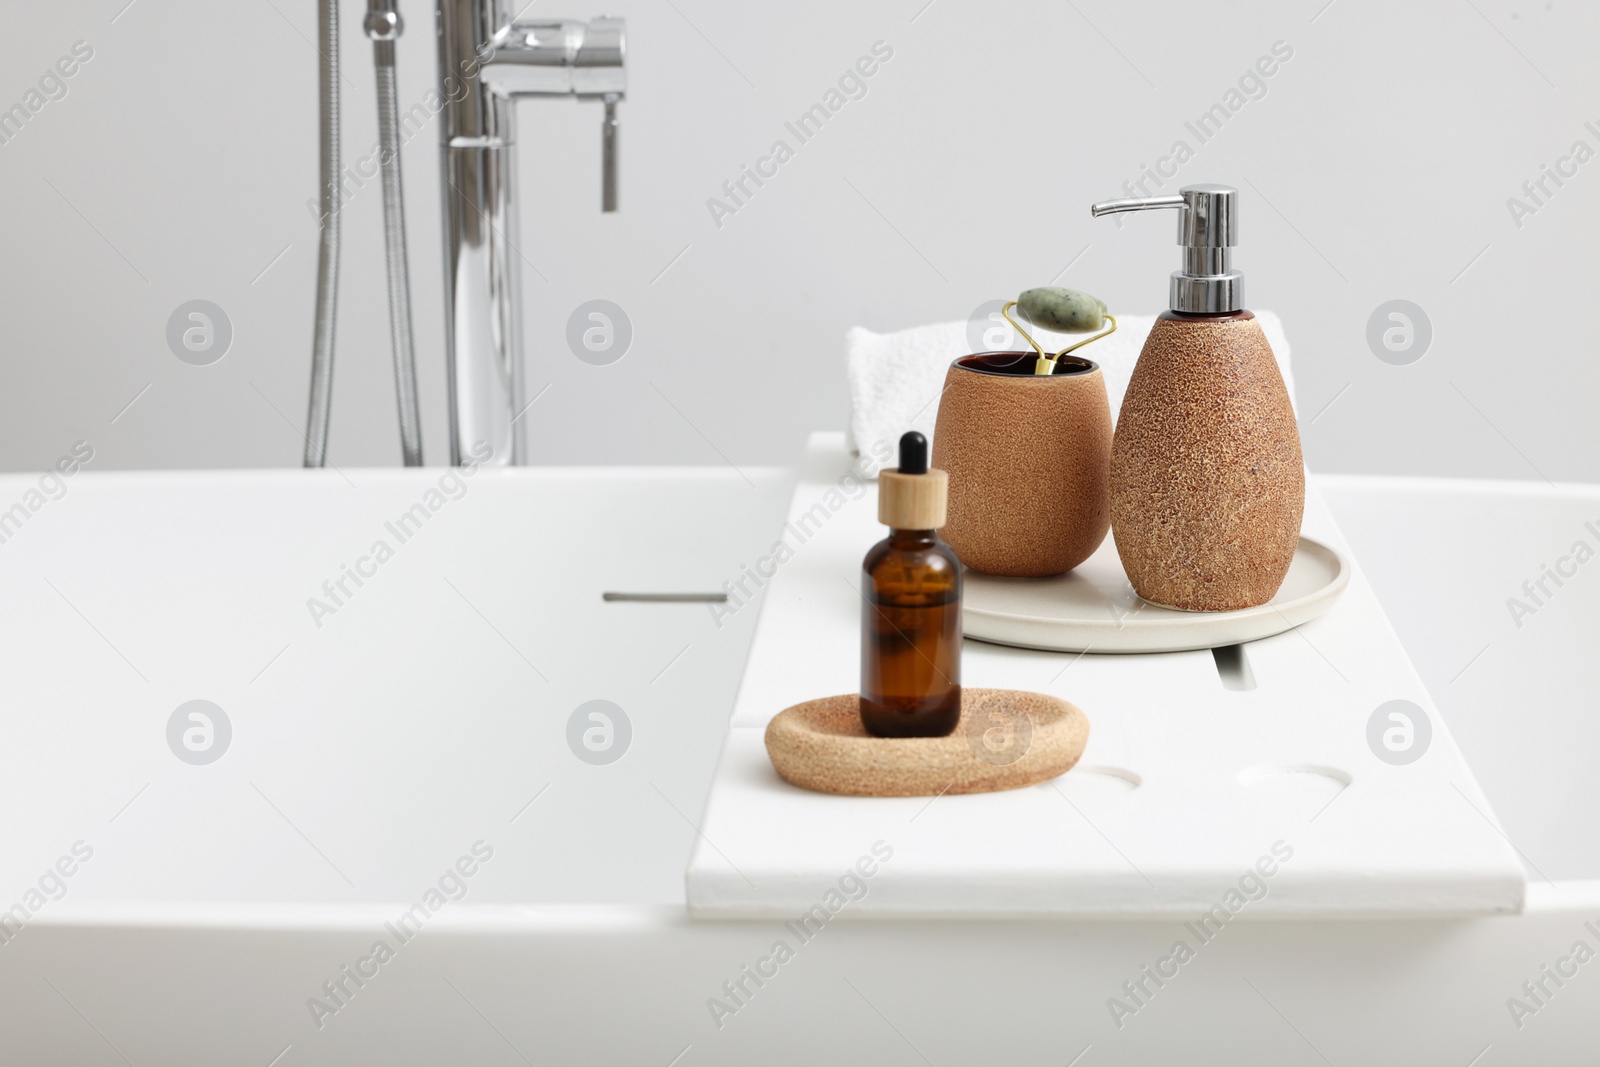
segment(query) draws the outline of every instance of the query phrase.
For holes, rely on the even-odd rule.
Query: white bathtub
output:
[[[235,724],[269,738],[231,755],[236,779],[201,779],[161,750],[148,754],[152,789],[115,821],[40,816],[92,786],[93,752],[54,750],[23,713],[54,691],[42,684],[13,705],[4,798],[20,834],[7,849],[6,872],[32,871],[80,836],[96,838],[96,855],[0,953],[0,1062],[95,1064],[752,1064],[1421,1064],[1589,1064],[1600,1051],[1600,960],[1574,961],[1577,941],[1600,951],[1600,789],[1589,772],[1600,752],[1596,698],[1600,562],[1580,567],[1517,628],[1505,601],[1582,538],[1600,549],[1600,491],[1510,484],[1321,477],[1320,484],[1511,838],[1530,868],[1525,915],[1452,921],[1237,922],[1203,945],[1174,921],[835,922],[803,945],[778,923],[689,921],[680,882],[731,701],[753,607],[716,628],[705,606],[594,605],[605,588],[715,588],[766,549],[785,501],[782,473],[684,472],[616,474],[609,490],[660,516],[656,554],[641,561],[639,531],[619,524],[530,533],[522,561],[468,579],[473,595],[504,605],[542,596],[550,610],[508,632],[508,645],[556,649],[580,667],[590,643],[605,649],[608,675],[550,694],[526,682],[524,706],[469,683],[457,706],[321,706],[315,686],[293,686]],[[50,544],[9,553],[4,580],[25,595],[23,568],[48,566],[65,592],[92,588],[95,553],[144,552],[147,566],[203,571],[206,561],[104,533],[101,512],[179,535],[181,477],[109,476],[84,484]],[[565,720],[578,699],[617,693],[636,713],[634,750],[610,767],[584,766],[560,744]],[[474,487],[486,518],[572,514],[583,493],[574,472],[520,472]],[[386,925],[479,837],[495,848],[463,900],[446,905],[403,945]],[[333,517],[358,532],[418,489],[398,473],[357,478],[362,504]],[[78,705],[84,749],[145,743],[107,710]],[[461,652],[467,677],[521,679],[517,662]],[[1195,955],[1158,988],[1143,971],[1184,937]],[[246,511],[265,494],[299,494],[301,482],[264,474],[236,500]],[[796,950],[760,987],[745,975],[781,936]],[[363,646],[348,651],[405,678],[432,666]],[[383,937],[398,947],[359,987],[343,976]],[[628,560],[612,570],[551,564],[581,544],[593,559]],[[289,809],[299,838],[245,790],[250,782]],[[242,537],[288,506],[269,505],[216,535]],[[206,805],[236,805],[248,828],[208,823]],[[354,875],[344,885],[305,847],[313,840]],[[486,731],[488,744],[469,745],[431,721]],[[160,689],[156,654],[123,648]],[[172,705],[162,697],[127,711],[159,721]],[[305,679],[341,669],[341,659],[305,665]],[[104,787],[108,799],[134,792],[119,779]],[[387,739],[368,743],[340,715]],[[171,818],[139,823],[141,803]],[[330,732],[324,746],[303,741],[318,726]],[[344,507],[330,486],[320,508]]]

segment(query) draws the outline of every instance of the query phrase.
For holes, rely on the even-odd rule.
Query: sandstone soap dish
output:
[[[1089,724],[1084,712],[1062,699],[1038,693],[999,689],[963,688],[960,722],[952,735],[934,738],[881,738],[868,735],[862,727],[857,694],[833,696],[791,706],[770,720],[764,739],[773,766],[784,780],[811,791],[860,796],[929,796],[997,791],[1037,784],[1064,774],[1076,764],[1088,740]]]
[[[964,577],[964,634],[968,637],[1012,646],[1059,651],[1107,653],[1153,653],[1208,648],[1257,640],[1286,631],[1327,612],[1349,583],[1351,566],[1335,548],[1302,535],[1278,594],[1266,604],[1236,611],[1191,612],[1154,605],[1139,598],[1127,580],[1112,539],[1108,537],[1089,559],[1067,574],[1043,579],[1002,578],[968,571]]]

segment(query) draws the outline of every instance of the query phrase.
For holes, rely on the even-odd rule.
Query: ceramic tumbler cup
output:
[[[994,352],[964,356],[951,363],[940,402],[933,444],[933,465],[949,473],[948,523],[939,532],[968,567],[982,573],[1015,577],[1044,577],[1069,571],[1089,557],[1103,542],[1110,525],[1108,488],[1113,427],[1103,374],[1095,362],[1068,355],[1060,360],[1055,375],[1034,375],[1036,358],[1033,352]]]

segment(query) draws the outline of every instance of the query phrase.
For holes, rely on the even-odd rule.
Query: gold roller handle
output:
[[[1017,306],[1018,301],[1013,300],[1003,305],[1001,312],[1006,321],[1030,344],[1037,354],[1034,374],[1038,376],[1047,376],[1054,373],[1057,361],[1063,356],[1072,352],[1079,348],[1110,335],[1118,329],[1118,323],[1116,317],[1108,312],[1103,315],[1111,323],[1110,327],[1095,335],[1064,348],[1053,356],[1049,356],[1027,331],[1009,315],[1009,310]]]

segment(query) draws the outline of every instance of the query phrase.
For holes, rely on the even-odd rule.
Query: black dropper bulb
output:
[[[928,473],[928,444],[924,435],[916,431],[909,431],[902,435],[899,444],[899,473],[909,475],[919,475]]]

